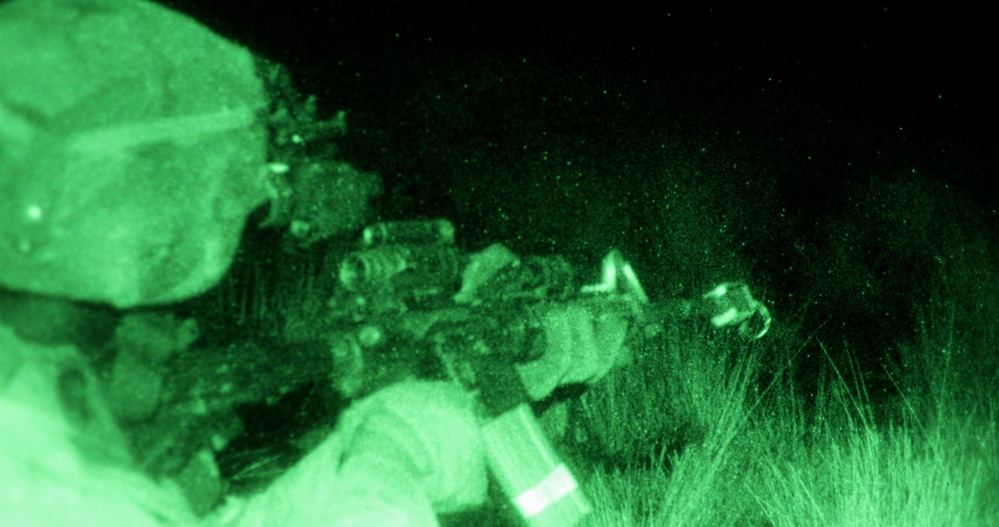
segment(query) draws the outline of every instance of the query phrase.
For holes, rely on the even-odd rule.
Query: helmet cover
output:
[[[14,0],[0,4],[0,287],[127,307],[171,302],[199,294],[214,285],[230,265],[248,214],[266,200],[266,131],[259,115],[265,110],[266,97],[251,54],[182,14],[143,0]]]

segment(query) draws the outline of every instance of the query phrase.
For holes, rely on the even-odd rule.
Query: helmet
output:
[[[135,0],[11,0],[0,6],[0,287],[87,301],[104,302],[119,307],[173,302],[201,293],[214,285],[230,265],[248,214],[267,199],[266,132],[260,114],[266,110],[266,95],[250,52],[225,40],[185,16],[150,2]]]

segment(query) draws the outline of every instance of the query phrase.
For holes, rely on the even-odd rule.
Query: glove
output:
[[[535,400],[543,399],[559,386],[576,383],[595,383],[606,375],[614,366],[626,363],[629,359],[629,354],[624,344],[627,335],[629,323],[621,314],[606,312],[595,315],[589,307],[580,301],[550,308],[543,317],[546,347],[545,353],[537,360],[516,366],[529,395]]]

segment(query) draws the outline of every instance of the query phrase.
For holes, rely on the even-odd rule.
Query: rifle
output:
[[[540,358],[548,349],[542,319],[547,309],[571,302],[583,303],[596,316],[608,312],[630,320],[629,338],[640,341],[683,319],[704,317],[717,327],[735,327],[746,338],[761,338],[770,327],[770,315],[742,283],[725,283],[694,300],[677,299],[650,301],[630,264],[614,249],[603,260],[597,280],[590,282],[562,256],[517,256],[498,243],[472,255],[459,251],[454,242],[455,229],[448,220],[377,223],[364,229],[357,249],[343,257],[334,271],[340,283],[329,298],[324,316],[313,321],[320,329],[321,339],[293,342],[252,340],[235,342],[219,349],[193,349],[177,355],[165,375],[156,417],[131,426],[141,451],[140,460],[150,473],[170,477],[180,473],[198,450],[238,437],[241,426],[233,410],[244,405],[275,401],[310,383],[332,386],[347,399],[357,398],[405,378],[445,379],[458,383],[479,397],[483,432],[493,478],[530,527],[572,525],[590,509],[572,474],[559,459],[535,419],[515,366]]]
[[[379,223],[364,228],[359,249],[343,258],[338,272],[342,288],[330,301],[331,343],[336,388],[348,397],[358,397],[409,376],[450,379],[479,396],[484,441],[492,475],[525,524],[534,527],[574,525],[591,510],[575,479],[545,437],[528,405],[530,401],[514,367],[539,358],[547,349],[542,318],[548,308],[570,302],[582,302],[597,316],[608,313],[629,318],[635,338],[648,337],[674,321],[704,314],[715,327],[736,327],[745,338],[758,339],[768,332],[772,320],[766,307],[754,299],[744,283],[723,283],[694,301],[674,300],[651,303],[633,269],[618,250],[611,250],[602,262],[600,281],[584,285],[579,274],[563,256],[531,256],[520,258],[498,243],[475,255],[464,255],[454,244],[455,229],[448,220]]]

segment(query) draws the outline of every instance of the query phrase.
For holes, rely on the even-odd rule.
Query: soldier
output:
[[[233,502],[205,517],[195,514],[174,483],[151,479],[137,466],[88,355],[80,352],[112,335],[123,314],[199,296],[219,281],[230,264],[249,214],[274,196],[268,181],[267,130],[260,117],[269,99],[251,54],[182,15],[143,0],[12,0],[0,5],[0,420],[0,521],[10,525],[190,526],[195,525],[436,526],[436,514],[480,505],[486,498],[486,462],[480,425],[469,394],[449,382],[409,381],[380,391],[353,404],[332,435],[268,489],[244,501]],[[555,309],[544,319],[549,345],[545,360],[521,371],[529,395],[540,399],[561,383],[595,380],[621,358],[626,324],[621,318],[595,320],[585,307]]]

